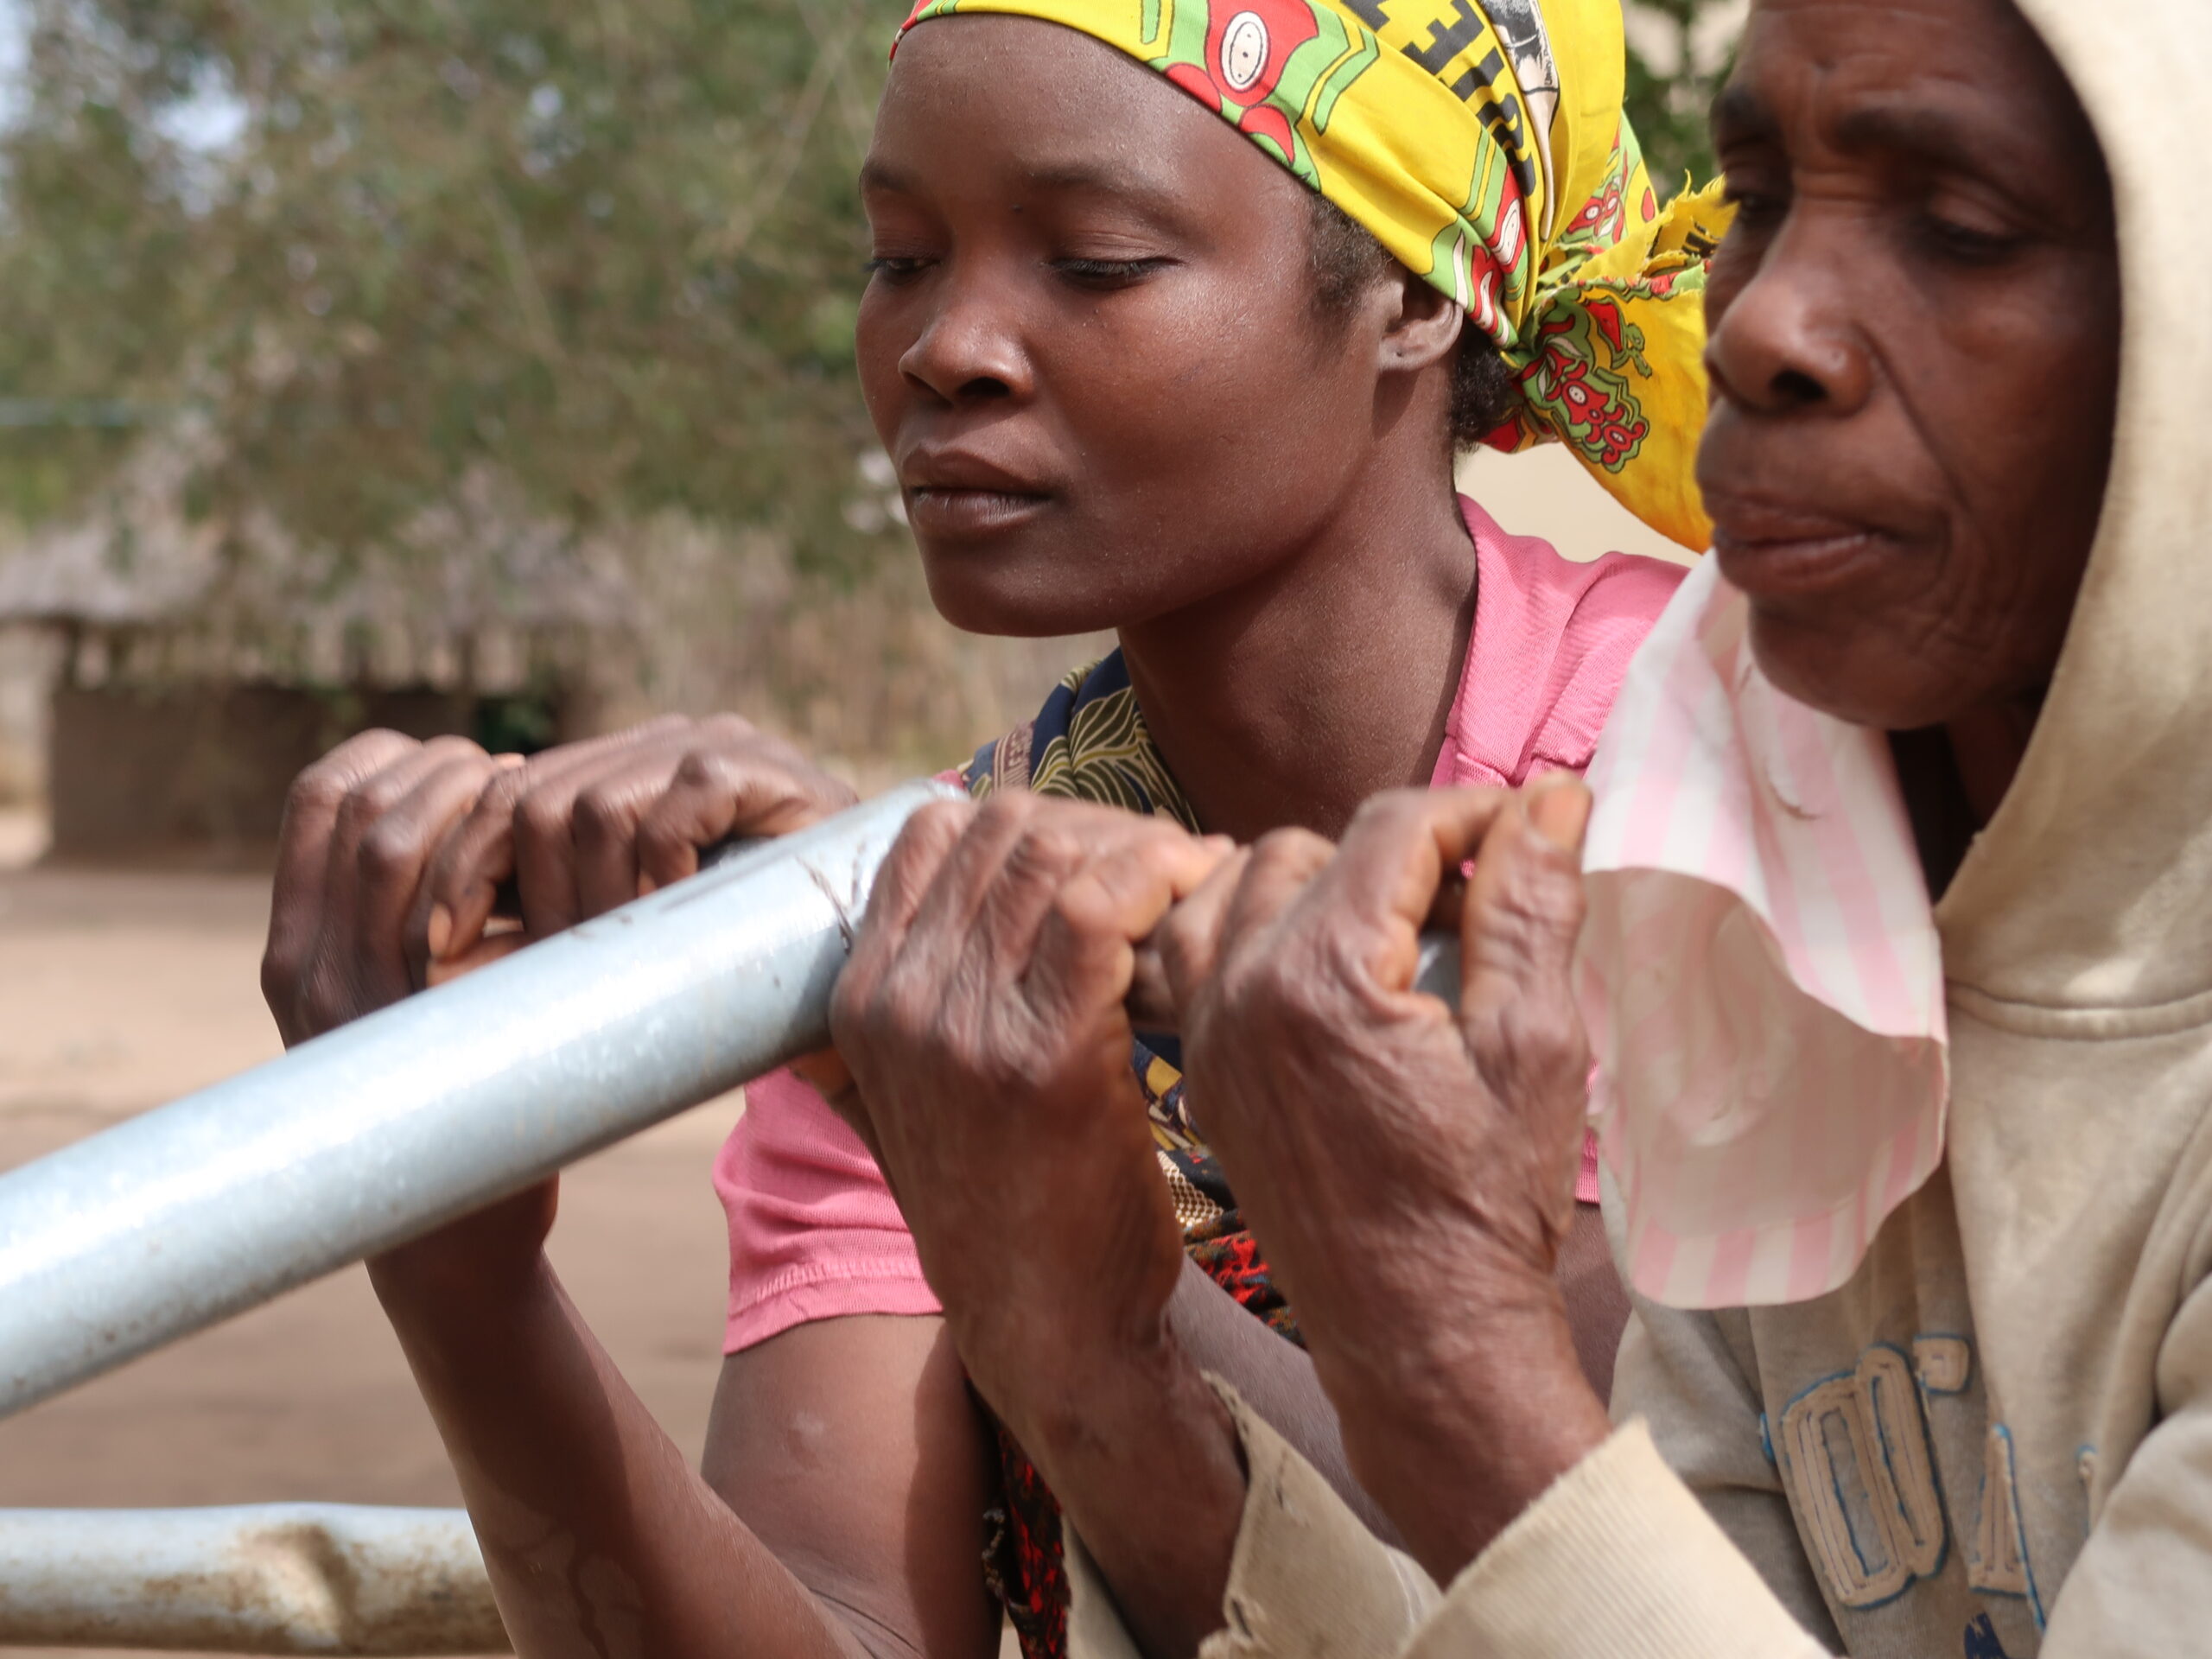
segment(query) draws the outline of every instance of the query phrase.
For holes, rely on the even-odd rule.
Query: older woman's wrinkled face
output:
[[[1855,721],[1896,729],[1929,726],[2040,689],[2055,664],[2094,531],[2109,455],[2119,370],[2119,272],[2110,188],[2088,121],[2056,62],[2007,0],[1758,0],[1736,72],[1715,106],[1715,142],[1739,218],[1713,264],[1708,303],[1713,408],[1698,466],[1723,573],[1750,598],[1755,651],[1769,677],[1799,699]]]

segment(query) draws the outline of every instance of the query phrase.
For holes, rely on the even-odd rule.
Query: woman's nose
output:
[[[1025,397],[1032,388],[1033,373],[1008,308],[990,285],[977,280],[964,281],[954,271],[944,281],[938,302],[918,337],[899,359],[900,372],[910,381],[951,405],[980,399]]]
[[[1848,258],[1785,226],[1748,280],[1731,296],[1709,296],[1707,366],[1714,393],[1748,410],[1775,414],[1818,408],[1830,414],[1848,415],[1864,404],[1872,389],[1874,370],[1865,340],[1847,305],[1851,281]]]

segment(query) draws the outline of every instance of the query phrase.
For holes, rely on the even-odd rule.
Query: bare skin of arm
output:
[[[753,1476],[733,1504],[695,1472],[627,1386],[562,1290],[541,1248],[556,1209],[557,1184],[546,1182],[371,1262],[371,1274],[456,1468],[511,1637],[526,1656],[830,1656],[936,1654],[979,1659],[995,1650],[999,1620],[980,1582],[982,1438],[953,1357],[930,1321],[868,1320],[760,1349],[732,1366],[738,1441]],[[525,768],[495,760],[458,740],[422,745],[382,732],[352,741],[302,778],[289,807],[264,985],[287,1042],[298,1041],[448,975],[636,893],[639,880],[677,877],[693,845],[748,823],[785,830],[842,804],[839,791],[728,722],[708,734],[668,721]],[[493,888],[518,874],[525,925],[515,933],[486,932]]]
[[[563,1291],[541,1249],[557,1202],[549,1182],[372,1263],[372,1276],[457,1470],[517,1650],[529,1656],[730,1653],[982,1656],[995,1650],[999,1618],[979,1573],[990,1446],[942,1319],[851,1318],[802,1326],[725,1361],[702,1474],[693,1471],[625,1382]],[[734,830],[788,830],[843,803],[837,791],[737,722],[664,722],[518,766],[454,740],[424,746],[384,733],[355,739],[306,775],[293,798],[264,983],[288,1041],[297,1041],[619,902],[640,885],[680,878],[698,846]],[[1332,1412],[1306,1359],[1186,1265],[1173,1324],[1200,1363],[1235,1378],[1354,1498]],[[1046,1382],[1103,1427],[1118,1402],[1129,1407],[1125,1435],[1165,1446],[1156,1395],[1134,1395],[1070,1357]],[[1159,1528],[1158,1484],[1119,1482],[1093,1506],[1128,1510],[1134,1532]],[[1168,1584],[1191,1576],[1173,1529],[1144,1555]],[[521,926],[496,931],[492,896],[509,879],[521,889]],[[1198,1386],[1183,1421],[1211,1427],[1212,1395]],[[1218,1579],[1196,1584],[1195,1599],[1218,1599]]]
[[[512,1280],[457,1284],[437,1267],[380,1261],[374,1281],[449,1451],[517,1652],[531,1656],[682,1656],[755,1652],[793,1656],[988,1655],[995,1650],[999,1617],[976,1570],[982,1544],[982,1438],[951,1350],[933,1320],[853,1319],[801,1329],[731,1361],[721,1392],[726,1430],[714,1484],[692,1470],[590,1334],[540,1252],[531,1251]]]

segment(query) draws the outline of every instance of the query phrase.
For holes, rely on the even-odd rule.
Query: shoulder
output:
[[[1581,647],[1619,639],[1640,644],[1688,573],[1688,565],[1624,552],[1607,552],[1590,559],[1569,559],[1541,537],[1509,533],[1477,503],[1463,496],[1460,505],[1477,551],[1480,589],[1478,606],[1510,610],[1516,628],[1531,637]]]
[[[1478,556],[1477,619],[1455,725],[1471,763],[1463,781],[1522,782],[1545,771],[1586,767],[1632,657],[1688,572],[1686,565],[1614,551],[1587,561],[1567,558],[1541,537],[1509,534],[1474,501],[1462,497],[1461,505]]]

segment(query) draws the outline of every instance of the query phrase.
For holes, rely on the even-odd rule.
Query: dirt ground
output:
[[[459,1502],[436,1436],[360,1270],[356,1268],[0,1424],[0,1506],[182,1506],[288,1499],[437,1505]],[[278,1052],[256,980],[268,892],[259,878],[54,871],[18,868],[37,848],[35,826],[0,814],[0,1167],[7,1169]],[[597,1158],[569,1174],[551,1254],[579,1304],[661,1421],[696,1456],[718,1362],[726,1247],[708,1170],[737,1109],[733,1100],[711,1105]]]

